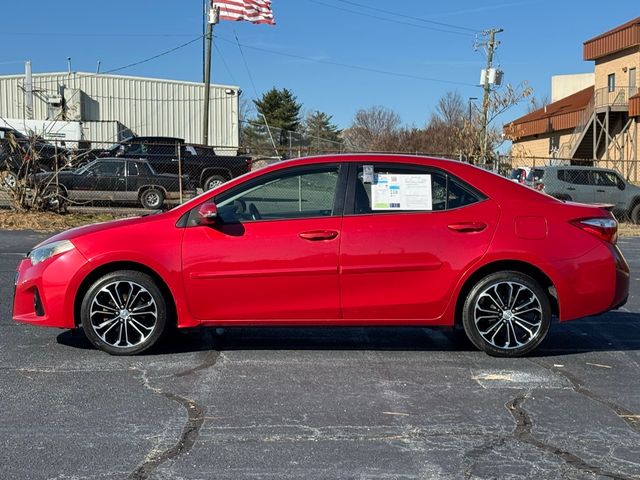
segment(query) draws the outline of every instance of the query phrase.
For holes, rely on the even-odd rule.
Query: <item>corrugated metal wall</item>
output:
[[[202,143],[202,109],[204,101],[204,85],[198,83],[112,75],[99,75],[84,73],[53,73],[49,74],[34,74],[33,82],[36,93],[34,100],[34,119],[47,119],[48,107],[44,100],[48,95],[57,94],[60,86],[64,87],[66,101],[70,111],[75,111],[78,105],[82,110],[80,121],[86,122],[118,122],[137,135],[173,136],[183,138],[190,143]],[[238,148],[239,134],[238,111],[238,86],[212,85],[210,96],[209,144],[218,147],[222,153],[229,153]],[[22,89],[24,75],[0,76],[0,118],[24,118],[24,94]],[[94,137],[87,139],[96,142],[113,142],[113,126],[92,124],[87,130]]]

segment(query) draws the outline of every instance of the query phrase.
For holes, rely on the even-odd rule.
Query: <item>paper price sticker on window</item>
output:
[[[372,187],[372,210],[404,210],[427,211],[432,210],[431,174],[400,175],[394,174],[377,174]]]

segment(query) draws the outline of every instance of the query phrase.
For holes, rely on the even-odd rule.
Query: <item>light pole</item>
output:
[[[473,101],[477,100],[477,97],[469,97],[468,100],[469,112],[468,116],[468,120],[469,124],[471,124],[472,116],[472,105]]]

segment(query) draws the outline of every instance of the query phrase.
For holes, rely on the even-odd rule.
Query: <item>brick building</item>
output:
[[[515,120],[504,126],[505,135],[513,142],[512,154],[516,162],[521,165],[532,164],[531,157],[537,157],[537,165],[544,160],[576,164],[593,163],[618,169],[628,177],[636,180],[640,179],[640,172],[637,167],[640,136],[640,94],[638,88],[640,84],[640,16],[624,24],[584,42],[583,47],[583,60],[594,62],[593,84]]]

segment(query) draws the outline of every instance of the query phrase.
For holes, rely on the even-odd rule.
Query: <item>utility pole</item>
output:
[[[25,119],[34,119],[33,99],[34,100],[33,88],[32,69],[32,63],[30,60],[25,62],[25,82],[24,86],[25,96]]]
[[[205,83],[203,118],[203,145],[209,145],[209,111],[211,64],[211,52],[213,32],[213,25],[217,24],[219,19],[219,8],[211,3],[208,12],[208,19],[205,40],[206,53],[205,54],[205,78],[204,85]]]
[[[477,100],[477,97],[469,97],[468,100],[469,113],[468,114],[468,121],[470,125],[472,121],[472,107],[473,101]]]
[[[490,78],[489,79],[490,72],[493,66],[493,58],[494,52],[500,42],[495,40],[495,35],[498,33],[503,32],[503,29],[498,28],[494,28],[483,32],[483,36],[488,36],[488,42],[479,44],[478,46],[486,46],[487,50],[487,60],[486,67],[482,76],[483,97],[482,110],[483,114],[482,135],[482,141],[481,158],[483,163],[487,163],[488,143],[488,116],[491,88],[492,83],[489,82]]]

